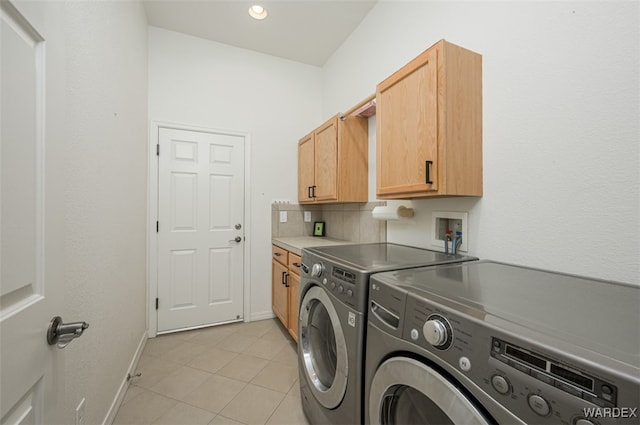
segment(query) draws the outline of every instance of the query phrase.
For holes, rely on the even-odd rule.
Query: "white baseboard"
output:
[[[127,378],[129,375],[133,376],[137,367],[140,358],[148,339],[147,331],[144,331],[137,349],[130,363],[127,373],[124,378],[117,393],[116,394],[107,414],[103,422],[103,425],[111,425],[113,422],[121,405],[130,382]]]
[[[275,317],[274,312],[270,310],[262,312],[256,313],[250,315],[250,321],[256,321],[261,320],[270,319]]]

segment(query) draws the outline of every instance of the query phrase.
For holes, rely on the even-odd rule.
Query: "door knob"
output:
[[[65,347],[74,339],[80,337],[89,326],[89,324],[85,322],[63,323],[61,316],[55,316],[50,323],[47,332],[47,341],[49,345],[57,344],[55,345],[61,349]]]
[[[233,239],[228,241],[231,242],[236,242],[238,243],[242,241],[242,238],[239,236],[238,236]]]
[[[242,227],[243,226],[239,223],[234,226],[236,230],[240,230]]]

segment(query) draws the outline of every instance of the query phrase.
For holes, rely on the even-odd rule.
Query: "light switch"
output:
[[[280,211],[279,215],[279,219],[280,223],[286,223],[287,221],[287,211]]]
[[[304,222],[311,222],[311,212],[309,211],[304,211]]]

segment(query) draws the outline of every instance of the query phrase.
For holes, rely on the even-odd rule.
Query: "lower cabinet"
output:
[[[287,329],[295,341],[299,341],[297,333],[298,327],[298,305],[301,258],[297,254],[290,252],[273,244],[272,249],[272,307],[275,314]]]

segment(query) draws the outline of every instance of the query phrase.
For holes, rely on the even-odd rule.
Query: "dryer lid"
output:
[[[369,244],[360,244],[327,246],[304,249],[309,252],[346,267],[362,272],[370,273],[416,267],[459,262],[464,261],[477,260],[477,258],[468,256],[447,254],[437,251],[390,243],[371,243]]]
[[[640,286],[605,281],[483,260],[434,268],[421,268],[374,275],[375,280],[403,288],[419,297],[448,303],[457,310],[467,315],[471,314],[484,321],[500,326],[516,325],[604,356],[637,368],[640,364],[640,326],[638,319],[640,312]]]

